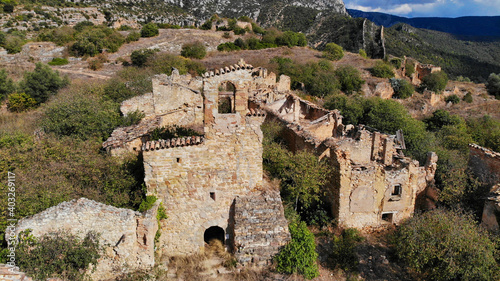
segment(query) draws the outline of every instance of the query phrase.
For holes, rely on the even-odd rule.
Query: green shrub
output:
[[[241,48],[236,45],[232,42],[229,42],[225,43],[218,45],[217,50],[220,51],[232,51],[241,50]]]
[[[395,66],[393,67],[397,69],[401,68],[402,64],[402,60],[399,58],[394,58],[389,61],[391,65]]]
[[[415,72],[415,63],[413,61],[409,60],[407,60],[405,66],[405,74],[407,77],[411,77]]]
[[[285,247],[283,247],[275,259],[277,263],[276,271],[289,274],[296,273],[303,275],[307,279],[312,279],[319,276],[319,272],[317,262],[318,255],[315,250],[316,246],[314,236],[307,228],[306,224],[303,222],[291,222],[289,228],[292,239]]]
[[[212,20],[208,20],[200,26],[200,29],[205,30],[211,30],[212,26]]]
[[[87,26],[80,32],[75,36],[76,40],[71,47],[71,51],[80,56],[94,56],[106,50],[109,52],[116,52],[119,48],[125,41],[125,38],[117,31],[113,29],[109,28],[105,26]]]
[[[342,47],[334,43],[327,43],[323,52],[323,57],[330,60],[334,61],[339,60],[344,57],[344,51]]]
[[[3,46],[7,51],[10,54],[20,53],[25,42],[23,37],[20,36],[16,34],[17,35],[11,34],[7,34],[5,38],[5,42]]]
[[[422,274],[429,280],[498,280],[498,274],[499,266],[495,259],[497,253],[495,246],[485,233],[484,234],[470,217],[455,211],[434,210],[422,214],[418,214],[401,225],[396,232],[394,240],[396,252],[400,260],[404,261],[414,270]]]
[[[340,84],[340,89],[347,94],[352,94],[360,91],[362,86],[365,82],[361,77],[360,72],[355,68],[351,66],[342,66],[335,70],[335,74]]]
[[[451,115],[448,111],[440,109],[434,112],[432,116],[426,119],[424,119],[424,121],[427,125],[427,129],[430,131],[437,131],[441,129],[442,127],[450,125],[456,126],[464,122],[462,120],[459,116],[455,115]]]
[[[460,102],[460,98],[456,95],[455,94],[451,95],[445,98],[445,102],[451,102],[453,104],[458,104]]]
[[[365,50],[363,49],[359,49],[359,55],[364,58],[367,59],[367,54]]]
[[[486,85],[487,91],[488,89],[489,94],[493,95],[496,99],[500,99],[500,72],[499,74],[491,73],[488,78]]]
[[[139,49],[141,50],[136,50],[132,52],[130,57],[131,59],[132,65],[136,66],[141,67],[145,66],[146,62],[156,53],[158,52],[158,50],[146,49]]]
[[[353,228],[349,228],[344,230],[343,230],[341,235],[339,236],[334,235],[332,239],[331,248],[329,259],[329,262],[333,265],[340,268],[346,272],[351,271],[356,271],[358,266],[359,262],[356,252],[356,247],[363,239],[358,230]]]
[[[141,37],[153,37],[159,35],[159,30],[157,25],[153,23],[149,23],[145,25],[144,25],[141,30]]]
[[[85,275],[85,271],[91,265],[96,266],[100,255],[100,248],[97,235],[90,231],[82,240],[75,236],[61,232],[47,234],[39,238],[36,238],[25,232],[20,235],[20,243],[16,250],[16,259],[21,270],[33,277],[39,280],[44,280],[57,277],[69,280],[87,280],[89,276]]]
[[[25,91],[25,93],[32,97],[39,104],[44,102],[51,96],[56,94],[58,90],[70,83],[65,77],[64,79],[60,77],[58,72],[53,70],[47,65],[41,63],[37,63],[34,72],[26,72],[23,79],[20,84],[20,88]]]
[[[151,209],[157,200],[157,197],[153,195],[148,195],[141,203],[138,209],[139,212],[143,212],[148,210]]]
[[[204,44],[198,41],[195,41],[197,42],[184,44],[182,47],[181,54],[183,57],[190,58],[201,59],[205,57],[207,52],[206,53],[206,48]]]
[[[90,21],[83,21],[78,23],[73,27],[76,31],[81,32],[86,28],[88,27],[92,27],[95,25]]]
[[[71,99],[59,99],[48,105],[44,113],[44,118],[42,118],[42,125],[46,132],[50,132],[60,136],[72,136],[83,140],[95,138],[96,137],[103,141],[107,139],[113,130],[117,127],[122,124],[123,120],[119,112],[119,105],[113,101],[105,100],[100,96],[102,92],[97,94],[91,89],[85,89],[80,92],[73,95]]]
[[[167,219],[168,217],[166,213],[166,210],[164,206],[163,207],[163,203],[160,203],[160,205],[158,209],[157,216],[157,220],[159,221],[163,219]]]
[[[378,61],[374,67],[370,70],[373,76],[381,78],[390,78],[394,77],[394,73],[393,66],[387,63],[380,61]]]
[[[430,74],[426,76],[422,79],[423,85],[429,90],[438,93],[442,92],[445,88],[448,82],[448,77],[446,73],[442,71],[438,71]]]
[[[129,33],[126,38],[125,41],[128,43],[132,42],[137,41],[141,38],[141,34],[140,33],[136,31],[133,31]]]
[[[160,73],[164,73],[168,75],[171,75],[173,67],[177,69],[181,75],[188,73],[188,72],[194,75],[200,75],[205,72],[205,68],[200,62],[196,62],[189,59],[184,58],[180,56],[176,56],[168,53],[158,53],[153,56],[147,61],[146,66],[156,74]],[[150,84],[150,78],[148,82]]]
[[[8,96],[7,107],[9,111],[14,112],[22,112],[30,109],[35,107],[37,104],[35,100],[28,95],[24,93],[13,93],[9,95]]]
[[[472,103],[473,102],[473,98],[471,92],[467,92],[467,94],[463,97],[463,101],[464,101],[468,103]]]
[[[15,92],[15,85],[12,79],[8,77],[7,73],[4,69],[0,69],[0,102],[4,100],[8,95]]]
[[[412,96],[415,91],[415,90],[412,84],[406,80],[405,79],[401,79],[391,78],[390,81],[391,85],[395,92],[393,97],[401,99],[405,99]]]
[[[65,65],[69,63],[69,61],[65,58],[54,58],[49,62],[47,63],[50,65],[55,65],[53,66],[60,65]]]

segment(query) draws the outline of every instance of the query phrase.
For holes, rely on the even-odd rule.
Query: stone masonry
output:
[[[83,198],[59,204],[33,216],[20,220],[16,228],[16,233],[30,229],[33,236],[38,237],[51,233],[58,232],[70,233],[82,238],[91,231],[99,234],[99,245],[103,247],[103,252],[94,271],[89,270],[92,280],[106,280],[113,279],[125,273],[140,270],[146,270],[152,268],[155,262],[154,255],[154,240],[158,225],[156,218],[157,204],[151,209],[143,214],[127,209],[117,208]]]
[[[143,155],[148,193],[156,195],[165,205],[169,219],[163,222],[159,248],[164,253],[170,255],[196,253],[212,238],[220,239],[242,262],[262,263],[257,257],[269,258],[289,237],[282,209],[277,207],[278,198],[267,200],[253,194],[267,185],[262,178],[262,133],[259,127],[265,119],[275,119],[286,125],[285,137],[292,151],[307,149],[313,151],[321,158],[327,157],[332,166],[332,180],[326,188],[333,212],[340,225],[348,227],[369,227],[389,223],[398,223],[413,214],[417,197],[433,184],[437,158],[436,154],[430,153],[424,166],[402,154],[405,147],[403,134],[390,135],[362,125],[356,126],[343,124],[340,112],[326,110],[291,93],[289,76],[282,76],[276,83],[276,75],[262,68],[256,68],[241,61],[237,64],[207,72],[201,77],[181,76],[175,69],[171,76],[157,76],[153,82],[153,92],[124,102],[121,107],[124,114],[138,110],[144,112],[145,118],[137,127],[119,128],[103,145],[109,152],[132,151]],[[159,126],[176,124],[197,129],[204,136],[152,141],[147,139],[148,123],[151,130]],[[274,212],[275,218],[268,215]]]
[[[265,111],[249,107],[249,98],[254,92],[271,91],[290,91],[290,80],[283,76],[277,84],[275,75],[264,69],[256,68],[241,61],[237,64],[208,72],[202,77],[181,76],[175,69],[171,76],[157,76],[153,81],[153,93],[133,98],[123,103],[121,109],[124,114],[139,110],[145,114],[145,118],[139,125],[117,129],[103,145],[111,154],[120,155],[124,150],[143,154],[146,186],[149,194],[155,194],[164,204],[168,217],[161,225],[162,234],[157,249],[164,255],[186,255],[198,252],[212,239],[218,239],[243,263],[266,263],[290,238],[279,196],[259,195],[268,186],[263,179],[262,158],[262,133],[260,126],[265,118]],[[147,132],[160,126],[178,125],[192,128],[202,133],[202,136],[152,141],[148,140]],[[243,206],[256,209],[243,211]]]
[[[413,214],[417,197],[433,184],[436,167],[437,157],[436,153],[429,153],[425,166],[420,166],[418,162],[402,155],[405,148],[404,138],[401,132],[396,135],[389,135],[362,125],[356,126],[342,124],[342,117],[338,110],[329,111],[291,94],[271,102],[266,96],[256,96],[253,100],[268,112],[268,118],[274,118],[286,126],[284,137],[292,151],[296,151],[306,149],[312,151],[322,158],[327,156],[333,168],[332,180],[327,187],[328,197],[332,206],[332,212],[340,225],[347,227],[354,227],[358,228],[376,226],[387,223],[398,223]]]

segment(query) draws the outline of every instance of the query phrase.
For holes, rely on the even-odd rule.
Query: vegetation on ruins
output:
[[[360,235],[359,230],[353,228],[349,228],[343,230],[340,236],[332,235],[331,251],[328,260],[334,267],[337,267],[347,272],[356,272],[359,262],[358,258],[356,254],[356,246],[365,239]]]
[[[453,210],[438,209],[421,214],[417,214],[399,227],[396,232],[394,239],[395,249],[399,258],[417,272],[424,274],[424,279],[437,280],[499,280],[499,269],[496,260],[497,250],[494,244],[482,230],[478,227],[470,216]]]
[[[38,238],[31,235],[29,231],[24,231],[20,236],[20,242],[17,248],[16,256],[19,260],[19,266],[32,277],[40,280],[44,280],[48,278],[61,278],[69,280],[81,281],[89,279],[86,271],[90,265],[96,266],[101,253],[101,250],[97,238],[97,234],[90,232],[82,239],[72,235],[61,232],[50,233]]]
[[[149,133],[149,136],[151,140],[158,140],[162,139],[165,140],[175,138],[179,138],[191,136],[200,136],[201,134],[194,130],[190,128],[183,127],[175,125],[171,125],[173,126],[160,127],[155,129]]]

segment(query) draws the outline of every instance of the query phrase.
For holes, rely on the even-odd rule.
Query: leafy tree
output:
[[[57,71],[53,71],[49,66],[41,63],[37,63],[34,71],[25,73],[24,78],[20,85],[23,90],[34,99],[39,104],[44,102],[51,96],[57,93],[58,90],[67,85],[69,82],[65,77],[64,79],[60,77]]]
[[[146,63],[155,53],[159,52],[157,50],[147,49],[139,49],[141,50],[136,50],[132,52],[130,57],[133,65],[140,67],[144,67]]]
[[[405,67],[405,74],[407,77],[411,77],[415,72],[415,64],[414,62],[410,60],[406,60]]]
[[[365,110],[363,105],[365,102],[363,97],[359,96],[349,97],[345,95],[341,94],[333,94],[335,95],[330,95],[325,98],[325,102],[323,106],[327,109],[333,110],[335,109],[340,110],[343,117],[343,122],[346,124],[359,124],[364,116]]]
[[[455,211],[447,211],[439,209],[416,215],[401,225],[396,232],[394,241],[396,252],[399,258],[404,261],[414,270],[424,274],[425,279],[436,280],[498,280],[499,266],[495,259],[497,253],[494,243],[479,228],[470,217]]]
[[[391,78],[390,81],[391,85],[395,92],[394,97],[397,98],[401,99],[405,99],[412,96],[415,91],[415,90],[412,84],[406,80],[405,79],[401,79]]]
[[[159,34],[159,30],[156,24],[152,23],[147,23],[149,24],[144,25],[141,30],[141,37],[153,37],[158,35]]]
[[[340,89],[347,94],[351,94],[355,92],[359,92],[361,90],[361,86],[366,82],[361,78],[360,72],[355,68],[351,66],[342,66],[335,70],[335,74],[340,84]]]
[[[90,265],[96,266],[99,258],[101,250],[97,239],[97,235],[90,232],[82,239],[77,238],[76,236],[59,232],[47,234],[37,239],[25,231],[20,238],[21,241],[16,252],[16,256],[19,260],[19,264],[20,268],[31,276],[40,280],[57,277],[73,280],[87,280],[88,276],[86,276],[85,271]]]
[[[14,92],[15,90],[15,85],[12,79],[9,78],[5,69],[0,69],[0,101],[1,101],[10,94]]]
[[[480,118],[472,118],[467,120],[467,130],[472,136],[475,142],[480,145],[491,149],[495,151],[500,151],[500,121],[487,115]]]
[[[20,53],[25,42],[23,37],[17,34],[7,34],[5,38],[5,42],[3,46],[7,51],[10,54]]]
[[[33,98],[28,95],[24,93],[13,93],[9,95],[8,96],[7,107],[9,111],[14,112],[22,112],[30,109],[35,107],[37,103],[36,102]]]
[[[486,85],[487,89],[490,94],[494,96],[498,99],[500,99],[500,72],[499,74],[491,73],[488,78]]]
[[[289,224],[289,228],[292,239],[279,253],[275,258],[277,263],[276,270],[279,272],[291,274],[296,273],[303,275],[307,279],[312,279],[319,276],[318,266],[316,262],[318,255],[315,250],[316,246],[313,234],[308,230],[306,224],[303,222],[295,221]]]
[[[85,55],[94,56],[102,52],[106,49],[110,52],[116,52],[121,45],[125,42],[125,38],[121,34],[115,30],[104,26],[99,26],[95,27],[91,26],[85,28],[79,33],[76,36],[76,42],[72,45],[71,50],[78,55],[83,56]]]
[[[426,76],[422,79],[422,81],[425,87],[429,90],[438,93],[442,92],[445,88],[448,82],[448,77],[446,73],[442,71],[438,71],[430,74]]]
[[[325,58],[333,61],[340,60],[344,55],[344,51],[342,47],[334,43],[327,43],[323,52],[323,57],[325,57]]]
[[[380,61],[378,61],[374,67],[370,70],[373,76],[381,78],[390,78],[394,77],[394,73],[393,66],[390,64]]]
[[[198,41],[195,41],[197,42],[184,44],[182,47],[181,54],[183,57],[201,59],[205,57],[207,52],[206,53],[206,48],[204,44]]]

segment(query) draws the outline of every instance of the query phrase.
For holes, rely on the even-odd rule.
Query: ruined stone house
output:
[[[169,244],[167,248],[186,253],[197,250],[192,245],[203,245],[201,236],[194,234],[187,240],[182,242],[174,238],[183,216],[188,216],[198,234],[212,225],[218,225],[227,233],[232,231],[226,223],[220,226],[228,218],[223,211],[213,211],[214,202],[225,200],[222,205],[226,206],[235,197],[247,192],[240,184],[254,189],[262,183],[262,136],[259,127],[264,120],[263,113],[267,114],[267,119],[276,119],[287,127],[285,138],[292,151],[309,149],[322,158],[327,156],[333,168],[332,181],[327,187],[333,213],[341,225],[348,227],[377,226],[386,223],[398,223],[412,215],[417,197],[433,184],[437,158],[434,153],[430,153],[427,162],[423,167],[415,160],[404,156],[405,143],[403,134],[389,135],[367,127],[342,124],[342,116],[338,110],[330,111],[299,98],[290,91],[290,79],[282,75],[277,83],[275,73],[268,73],[266,69],[252,67],[240,62],[240,64],[211,71],[201,77],[181,76],[176,73],[169,77],[159,77],[155,79],[153,93],[124,102],[121,109],[126,113],[141,109],[154,126],[173,124],[195,127],[203,127],[204,137],[148,142],[143,133],[147,131],[146,120],[135,127],[117,129],[104,145],[111,153],[118,154],[124,151],[142,151],[146,170],[146,181],[149,192],[160,195],[170,210],[180,210],[178,205],[187,206],[185,215],[177,214],[170,220],[164,242]],[[201,218],[196,214],[209,212],[216,214],[207,218]],[[227,172],[218,171],[224,165],[216,161],[227,163]],[[233,237],[229,234],[230,247],[235,247]]]

